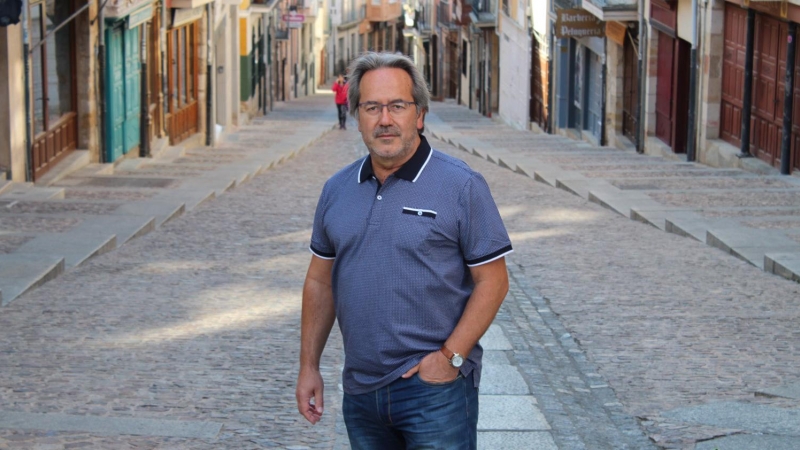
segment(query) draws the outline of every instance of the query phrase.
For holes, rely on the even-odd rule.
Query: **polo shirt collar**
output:
[[[393,175],[398,178],[413,182],[417,179],[422,172],[430,158],[432,150],[426,138],[420,134],[420,143],[417,149],[411,158],[396,171]],[[373,177],[374,174],[371,162],[371,155],[367,155],[361,166],[358,182],[361,183]]]

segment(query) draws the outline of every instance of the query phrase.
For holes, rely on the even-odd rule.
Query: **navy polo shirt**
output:
[[[464,162],[432,149],[423,135],[420,145],[411,159],[381,184],[374,177],[369,155],[344,168],[326,182],[317,206],[310,246],[311,251],[320,258],[333,259],[332,285],[336,316],[344,339],[345,359],[343,386],[345,392],[354,395],[372,391],[391,383],[416,364],[428,353],[438,350],[453,331],[463,312],[474,286],[469,267],[487,263],[512,252],[511,243],[487,184],[482,176],[468,167]],[[476,387],[480,380],[482,348],[477,344],[460,370],[465,376],[474,371]]]

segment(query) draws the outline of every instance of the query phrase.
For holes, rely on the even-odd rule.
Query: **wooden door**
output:
[[[725,7],[723,54],[723,64],[721,98],[720,138],[739,148],[741,144],[741,125],[743,101],[746,51],[747,14],[745,10],[726,2]]]
[[[638,56],[632,40],[626,35],[623,51],[623,113],[622,130],[623,134],[635,143],[637,141],[638,123],[637,119],[639,107],[638,100],[639,83],[638,68]]]
[[[542,63],[542,57],[540,54],[540,43],[535,36],[532,40],[531,67],[531,95],[529,109],[530,118],[531,122],[538,124],[540,128],[545,129],[547,125],[546,108],[546,93],[545,89],[547,77],[547,65]]]
[[[674,44],[675,40],[671,37],[663,33],[658,33],[657,72],[656,105],[656,136],[671,147],[673,143],[673,99],[672,92],[674,81]]]
[[[690,56],[691,46],[688,42],[681,39],[675,39],[675,57],[674,55],[675,66],[674,83],[672,89],[673,106],[671,120],[673,125],[672,136],[672,149],[674,153],[685,153],[687,148],[688,130],[688,113],[690,106],[689,90],[690,78],[690,68],[691,60]]]
[[[448,72],[449,98],[457,98],[458,94],[459,67],[458,60],[458,45],[456,42],[448,41],[448,56],[449,70]]]
[[[794,74],[793,99],[792,132],[791,140],[790,169],[793,172],[800,170],[800,46],[796,46]]]
[[[753,148],[754,155],[772,165],[779,165],[782,128],[784,82],[786,58],[786,37],[788,33],[788,29],[785,23],[760,14],[756,16],[755,25],[752,113],[751,120],[751,144]]]

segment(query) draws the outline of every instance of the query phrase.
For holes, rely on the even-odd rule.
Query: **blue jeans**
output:
[[[475,386],[472,374],[464,378],[460,373],[456,380],[442,384],[427,383],[415,375],[407,379],[400,378],[387,386],[366,394],[354,395],[345,394],[343,401],[343,414],[352,450],[397,450],[412,449],[475,450],[477,446],[478,390]]]

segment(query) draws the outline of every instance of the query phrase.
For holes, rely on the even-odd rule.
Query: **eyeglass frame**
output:
[[[369,117],[379,117],[382,113],[385,106],[390,115],[394,116],[389,108],[390,105],[395,104],[405,104],[406,106],[415,105],[419,113],[419,104],[414,101],[410,101],[396,100],[386,104],[382,104],[377,102],[371,102],[373,101],[359,103],[355,106],[359,109],[363,106],[369,105],[370,106],[379,106],[380,108],[379,112],[375,116],[371,116],[367,113],[364,113]]]

